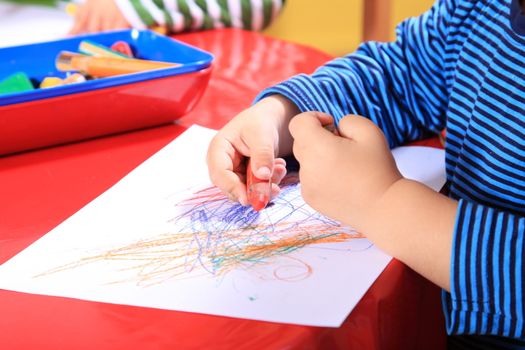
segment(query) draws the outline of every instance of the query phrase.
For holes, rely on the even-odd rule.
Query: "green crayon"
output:
[[[17,72],[0,81],[0,94],[6,94],[34,90],[34,87],[30,80],[26,74],[22,72]]]

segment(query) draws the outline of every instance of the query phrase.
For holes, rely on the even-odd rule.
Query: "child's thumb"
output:
[[[256,177],[260,179],[266,180],[271,178],[273,170],[274,160],[274,147],[272,141],[269,139],[265,139],[261,137],[253,140],[250,146],[250,160],[251,170]]]

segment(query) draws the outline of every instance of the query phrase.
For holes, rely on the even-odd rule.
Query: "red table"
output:
[[[356,307],[342,326],[337,329],[288,325],[215,316],[91,302],[55,297],[32,295],[0,290],[0,349],[99,349],[142,349],[421,349],[444,349],[444,327],[440,309],[439,290],[399,262],[393,260]],[[214,73],[207,91],[196,109],[175,124],[0,158],[0,263],[5,262],[78,210],[194,123],[217,129],[249,104],[261,89],[300,72],[309,72],[332,57],[314,49],[268,38],[260,34],[234,30],[219,30],[182,35],[176,38],[211,52],[216,56]]]

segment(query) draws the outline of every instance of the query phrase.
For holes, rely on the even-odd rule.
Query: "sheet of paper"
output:
[[[28,5],[22,5],[4,2],[0,4],[0,47],[5,47],[46,41],[64,38],[73,25],[73,18],[67,15],[64,9],[44,6]]]
[[[227,200],[208,180],[205,159],[206,147],[216,131],[194,126],[129,174],[114,186],[46,235],[0,267],[0,289],[105,302],[296,324],[335,327],[339,326],[392,258],[377,249],[357,232],[320,215],[305,204],[301,197],[296,175],[288,177],[282,193],[271,206],[258,213]],[[437,190],[444,182],[444,154],[440,150],[417,147],[395,149],[394,154],[405,176],[430,182]]]

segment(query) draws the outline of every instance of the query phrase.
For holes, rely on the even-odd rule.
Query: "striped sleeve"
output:
[[[477,334],[502,336],[517,339],[525,339],[523,292],[524,287],[523,264],[525,225],[525,218],[460,199],[457,215],[453,245],[451,269],[451,293],[444,293],[443,301],[448,334]]]
[[[217,28],[232,27],[250,30],[261,30],[268,26],[277,16],[283,8],[285,0],[115,0],[119,8],[133,28],[164,28],[166,32],[175,33]]]
[[[444,73],[445,40],[447,35],[448,23],[454,11],[455,5],[454,0],[440,0],[428,11],[419,17],[406,20],[396,28],[397,37],[396,41],[389,43],[368,42],[363,44],[352,54],[332,61],[321,67],[311,75],[298,75],[262,92],[256,101],[272,94],[281,94],[293,101],[301,111],[322,111],[335,117],[336,122],[345,115],[356,114],[370,118],[382,129],[389,142],[391,147],[438,132],[444,128],[448,95]]]

